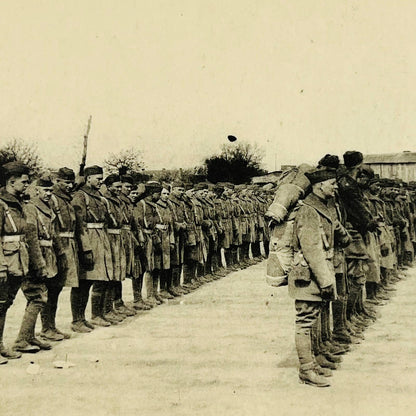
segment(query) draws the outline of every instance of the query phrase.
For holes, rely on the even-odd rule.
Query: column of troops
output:
[[[108,175],[104,180],[102,167],[88,166],[84,172],[84,185],[75,187],[75,171],[65,167],[52,176],[41,176],[31,186],[29,168],[18,161],[2,165],[2,186],[0,192],[0,363],[19,357],[23,354],[52,349],[52,341],[61,341],[71,336],[56,328],[56,317],[59,296],[64,287],[70,287],[70,303],[72,314],[71,330],[80,333],[88,333],[99,327],[115,325],[142,310],[146,311],[170,299],[187,294],[205,283],[225,276],[230,272],[255,263],[265,256],[268,247],[269,231],[263,216],[273,198],[271,192],[256,186],[235,186],[229,183],[218,184],[200,183],[193,185],[176,181],[170,184],[161,184],[155,181],[137,185],[130,176]],[[20,288],[27,302],[17,339],[9,349],[3,344],[3,337],[6,315]],[[130,278],[134,300],[125,303],[123,297],[123,281]],[[40,315],[42,328],[39,335],[34,332],[38,315]],[[86,307],[89,301],[91,305],[91,317],[87,319]],[[28,199],[28,187],[34,191]]]
[[[352,344],[360,343],[364,338],[363,331],[376,320],[379,314],[378,306],[385,304],[395,291],[394,284],[405,276],[401,271],[413,263],[416,244],[416,183],[378,177],[368,165],[363,164],[363,155],[356,151],[348,151],[343,156],[344,164],[340,165],[339,157],[332,155],[327,155],[321,159],[316,167],[305,171],[304,175],[310,184],[302,190],[300,200],[291,207],[286,206],[293,228],[292,237],[293,258],[288,276],[289,294],[295,299],[296,321],[295,341],[300,365],[299,377],[301,382],[320,387],[329,386],[328,378],[341,362],[341,355],[347,352]],[[276,225],[271,227],[271,242],[281,220],[276,216],[282,202],[278,195],[266,215]]]

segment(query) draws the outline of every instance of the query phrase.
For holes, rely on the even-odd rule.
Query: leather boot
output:
[[[6,312],[0,314],[0,361],[4,361],[1,363],[3,364],[7,363],[7,358],[13,359],[17,359],[21,357],[22,354],[13,350],[10,350],[5,347],[3,343],[3,337],[5,322],[6,316]]]
[[[331,369],[325,367],[321,367],[315,360],[315,364],[314,369],[316,373],[322,376],[327,377],[332,377],[332,373]]]
[[[108,327],[112,324],[111,323],[102,318],[103,308],[103,300],[104,294],[102,293],[93,292],[91,296],[91,302],[92,316],[91,323],[96,326]]]
[[[53,316],[52,318],[53,308],[48,297],[48,301],[45,306],[41,312],[42,329],[40,335],[44,339],[54,341],[62,341],[64,338],[64,336],[55,331],[55,326]]]
[[[335,363],[328,360],[326,358],[323,354],[321,354],[317,356],[316,355],[315,359],[318,365],[323,368],[327,368],[332,370],[336,370],[338,367]]]
[[[126,316],[122,314],[116,312],[113,307],[114,295],[114,287],[111,282],[106,290],[104,295],[103,314],[103,319],[111,323],[109,324],[116,325],[123,321]]]
[[[316,373],[314,369],[308,369],[306,370],[300,370],[299,375],[299,379],[300,383],[311,385],[317,387],[328,387],[331,385],[330,384],[326,378]]]
[[[323,352],[324,357],[329,361],[333,363],[341,363],[343,360],[341,356],[340,355],[332,354],[332,353],[328,351],[324,351],[326,352]]]
[[[41,306],[33,302],[28,302],[25,311],[18,336],[13,347],[16,351],[28,353],[38,352],[41,348],[37,345],[32,344],[31,340],[35,338],[34,334],[36,322]]]
[[[86,325],[84,321],[81,309],[82,297],[80,288],[72,288],[71,290],[70,299],[72,315],[73,319],[71,325],[71,330],[78,333],[88,333],[92,331],[94,327],[91,328]]]

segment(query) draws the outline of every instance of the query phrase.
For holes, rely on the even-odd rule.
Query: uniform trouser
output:
[[[173,287],[178,287],[180,286],[180,282],[181,276],[182,265],[173,265],[171,269],[172,283]]]
[[[27,302],[19,333],[16,340],[16,343],[23,341],[29,341],[35,337],[35,328],[38,315],[41,311],[46,303],[47,299],[47,289],[43,280],[37,280],[30,278],[24,278],[21,287],[23,293],[26,298]]]
[[[348,296],[347,305],[347,310],[346,314],[349,321],[354,314],[358,312],[360,308],[360,298],[362,295],[362,291],[364,284],[360,283],[357,279],[351,278],[349,288],[350,286],[350,291]]]
[[[195,261],[191,260],[187,260],[184,264],[183,266],[184,278],[184,282],[187,283],[191,283],[192,280],[195,279],[196,274],[196,270],[197,264]]]
[[[141,301],[142,299],[142,294],[143,278],[143,274],[140,274],[137,278],[133,278],[132,276],[132,283],[133,297],[133,301],[136,303]]]
[[[171,285],[171,276],[170,269],[166,270],[162,269],[157,271],[157,274],[159,281],[160,290],[163,291],[162,290],[166,291],[166,290],[170,289]]]
[[[120,305],[120,299],[116,298],[119,288],[119,283],[121,286],[121,282],[117,281],[108,281],[110,282],[105,282],[106,284],[104,296],[102,316],[114,310],[114,307],[122,306],[122,302]],[[93,296],[94,294],[94,286],[93,288]]]
[[[42,332],[45,332],[49,329],[56,330],[56,322],[55,322],[59,296],[64,286],[64,276],[58,274],[58,275],[52,278],[46,279],[45,283],[47,290],[47,301],[41,313],[42,327]]]
[[[156,294],[157,296],[157,291],[159,287],[159,285],[161,289],[160,280],[160,270],[158,269],[154,269],[156,270],[153,270],[151,275],[152,277],[152,293],[151,291],[153,298]]]
[[[106,294],[108,300],[113,290],[114,286],[108,281],[94,281],[92,286],[91,303],[91,310],[92,318],[101,317],[105,314],[105,310]]]
[[[312,350],[312,343],[311,330],[317,324],[320,313],[321,312],[322,302],[298,300],[295,301],[296,317],[295,343],[301,370],[302,371],[314,368],[314,356]]]
[[[122,282],[120,281],[115,281],[111,283],[113,284],[114,297],[114,302],[116,307],[124,305],[124,303],[122,297]]]
[[[71,289],[71,307],[73,319],[73,324],[78,322],[82,322],[86,320],[85,316],[85,312],[89,297],[89,293],[90,289],[94,282],[93,280],[79,279],[79,286]]]
[[[332,302],[333,326],[333,333],[340,333],[346,331],[346,313],[348,293],[348,287],[347,278],[344,273],[336,273],[336,279],[337,299]]]
[[[7,311],[13,303],[16,296],[22,284],[23,277],[9,275],[8,277],[0,282],[0,344],[2,343],[4,330],[5,322]]]

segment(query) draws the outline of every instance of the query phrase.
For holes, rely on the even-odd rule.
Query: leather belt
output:
[[[39,245],[42,247],[52,247],[53,243],[52,240],[41,240],[43,239],[39,240]]]
[[[66,232],[59,232],[58,235],[59,237],[64,238],[73,238],[75,237],[75,233],[73,232],[69,232],[70,231]]]
[[[25,239],[25,235],[21,234],[22,235],[5,235],[1,236],[1,241],[4,242],[17,242],[24,241]]]
[[[108,234],[119,235],[121,234],[121,230],[119,229],[107,229]]]
[[[104,227],[104,223],[87,223],[87,228],[90,229],[103,229]]]

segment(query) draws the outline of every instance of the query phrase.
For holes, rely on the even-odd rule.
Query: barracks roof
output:
[[[393,153],[365,155],[363,163],[367,164],[409,164],[416,163],[416,152],[404,151],[400,153]]]

